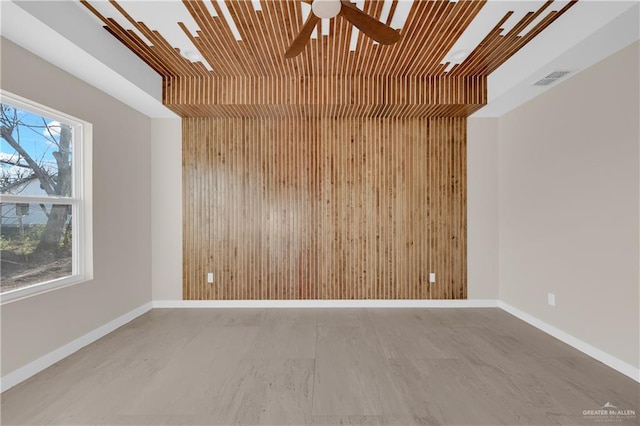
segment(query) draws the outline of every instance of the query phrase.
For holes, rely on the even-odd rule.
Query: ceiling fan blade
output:
[[[385,45],[389,45],[398,41],[401,37],[399,31],[394,29],[387,25],[375,19],[359,9],[353,4],[347,0],[342,0],[342,6],[339,15],[346,19],[366,35],[379,43]]]
[[[285,58],[292,58],[296,56],[302,52],[307,44],[315,27],[320,19],[312,13],[309,13],[307,20],[297,36],[293,41],[290,46],[287,50],[285,54]]]

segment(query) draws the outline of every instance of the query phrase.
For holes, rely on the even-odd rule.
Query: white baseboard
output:
[[[573,347],[587,355],[599,361],[640,383],[640,369],[633,366],[581,340],[541,320],[518,309],[504,302],[499,301],[499,307],[505,311],[567,344]]]
[[[9,389],[72,354],[82,348],[90,344],[152,309],[152,303],[149,302],[80,337],[53,351],[22,367],[0,378],[0,393]]]
[[[481,300],[476,300],[158,300],[153,302],[153,308],[486,308],[499,306],[497,300]]]

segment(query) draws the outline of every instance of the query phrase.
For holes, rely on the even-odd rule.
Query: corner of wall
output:
[[[469,118],[467,122],[468,126],[467,139],[467,189],[468,287],[468,299],[498,299],[499,294],[498,255],[498,120],[494,118]]]
[[[159,118],[151,120],[151,222],[151,254],[152,300],[182,300],[182,294],[182,118]]]

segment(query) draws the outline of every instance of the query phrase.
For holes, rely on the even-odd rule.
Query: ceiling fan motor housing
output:
[[[340,0],[314,0],[312,4],[312,10],[314,14],[318,17],[323,19],[327,19],[332,18],[338,15],[341,9],[342,5]]]

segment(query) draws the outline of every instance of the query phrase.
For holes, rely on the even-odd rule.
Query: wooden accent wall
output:
[[[466,299],[466,118],[183,118],[184,299]],[[206,272],[214,272],[214,284],[206,284]],[[429,272],[436,272],[436,284],[428,284]]]

